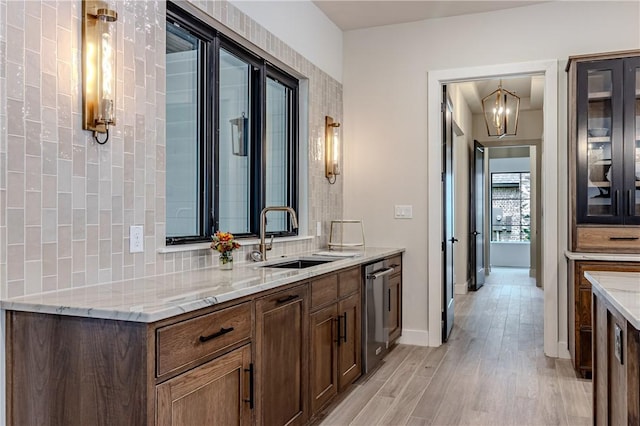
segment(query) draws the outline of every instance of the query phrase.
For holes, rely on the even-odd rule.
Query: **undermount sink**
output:
[[[292,260],[287,260],[276,263],[268,264],[262,267],[269,268],[273,268],[296,269],[302,269],[324,264],[337,260],[338,259],[296,259]]]

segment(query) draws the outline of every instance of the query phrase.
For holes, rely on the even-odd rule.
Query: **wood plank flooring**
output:
[[[576,378],[570,360],[548,358],[543,353],[543,292],[528,275],[528,271],[523,269],[494,268],[485,285],[477,292],[456,296],[455,324],[448,343],[438,348],[398,345],[392,350],[378,370],[368,377],[357,382],[346,397],[322,413],[319,423],[324,426],[361,425],[591,425],[591,381]]]

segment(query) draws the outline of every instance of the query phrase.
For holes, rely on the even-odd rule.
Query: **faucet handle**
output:
[[[272,235],[268,244],[265,244],[265,250],[269,251],[270,250],[272,249],[273,239],[274,241],[274,235]]]

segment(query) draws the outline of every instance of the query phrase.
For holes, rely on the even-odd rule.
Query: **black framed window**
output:
[[[491,176],[491,198],[492,236],[491,241],[503,241],[507,242],[530,241],[530,232],[531,222],[530,211],[531,177],[529,172],[505,172],[497,173],[493,172]]]
[[[207,241],[216,230],[231,232],[240,237],[256,236],[259,231],[259,215],[264,206],[285,205],[297,210],[298,80],[191,16],[175,5],[168,3],[167,17],[166,70],[166,226],[167,244]],[[294,235],[297,231],[290,228],[287,218],[273,211],[268,218],[267,233],[275,235]]]

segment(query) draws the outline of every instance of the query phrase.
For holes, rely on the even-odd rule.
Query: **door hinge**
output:
[[[441,172],[441,182],[444,182],[445,180],[445,172]]]
[[[445,241],[442,241],[441,245],[441,249],[444,253],[446,246],[446,245]]]
[[[445,112],[447,107],[446,108],[446,104],[447,103],[443,102],[441,104],[441,112]]]

